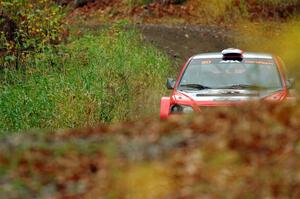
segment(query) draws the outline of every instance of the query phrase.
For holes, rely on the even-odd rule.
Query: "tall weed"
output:
[[[4,70],[1,75],[0,96],[0,131],[14,131],[35,128],[60,128],[89,126],[101,122],[111,122],[141,117],[148,110],[147,115],[156,112],[159,108],[159,97],[163,92],[162,86],[170,64],[169,59],[163,54],[151,46],[142,44],[138,33],[132,29],[126,31],[119,27],[114,27],[98,35],[86,35],[64,47],[60,47],[61,54],[50,52],[46,54],[37,55],[36,61],[31,61],[31,65],[25,73],[8,70]]]

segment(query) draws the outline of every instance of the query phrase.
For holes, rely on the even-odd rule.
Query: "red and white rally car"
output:
[[[231,106],[254,100],[260,100],[281,102],[286,99],[291,98],[289,89],[293,87],[294,83],[294,79],[287,79],[284,70],[284,64],[279,57],[268,54],[253,53],[243,52],[242,50],[230,48],[216,53],[208,53],[196,55],[190,58],[183,67],[177,81],[170,78],[167,81],[167,87],[173,91],[170,97],[161,97],[160,118],[165,119],[171,115],[181,113],[200,112],[202,107],[221,106]]]

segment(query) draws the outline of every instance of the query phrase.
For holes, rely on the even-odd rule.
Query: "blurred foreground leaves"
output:
[[[300,162],[299,158],[300,150],[300,106],[291,104],[271,105],[254,104],[241,107],[223,108],[205,111],[199,115],[188,115],[184,117],[174,117],[167,121],[162,122],[154,120],[131,122],[109,126],[99,126],[95,128],[47,133],[39,133],[17,134],[1,138],[0,143],[0,198],[149,198],[300,198]]]

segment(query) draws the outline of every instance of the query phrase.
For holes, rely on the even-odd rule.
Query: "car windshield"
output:
[[[233,89],[282,89],[282,84],[278,69],[273,59],[243,59],[242,61],[228,60],[218,59],[214,59],[197,59],[191,60],[184,73],[181,79],[178,89],[196,89],[200,90],[207,89],[220,89],[224,88]]]

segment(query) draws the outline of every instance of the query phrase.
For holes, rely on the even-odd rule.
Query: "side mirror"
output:
[[[167,81],[167,88],[171,90],[172,89],[174,89],[176,81],[174,79],[170,78],[168,78]]]
[[[286,85],[288,89],[291,89],[295,87],[295,79],[293,78],[288,79],[286,81]]]

